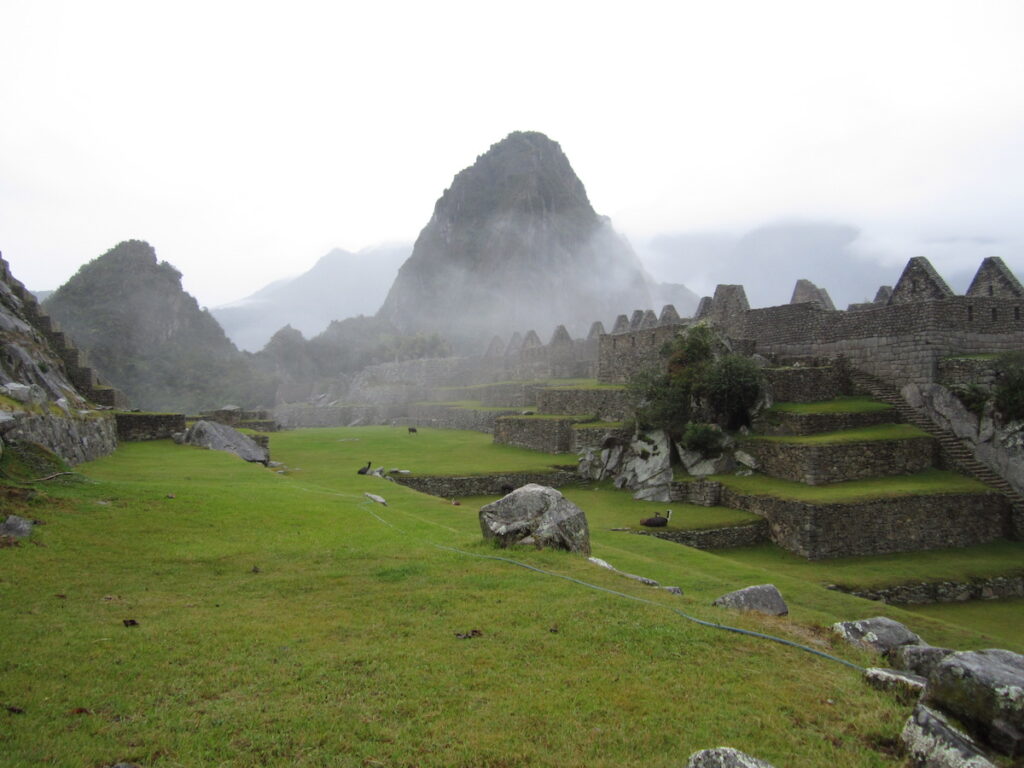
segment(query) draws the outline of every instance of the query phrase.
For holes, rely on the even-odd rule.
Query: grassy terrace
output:
[[[951,472],[935,469],[929,469],[913,475],[876,478],[815,486],[755,474],[747,477],[728,475],[714,476],[710,478],[741,493],[816,503],[850,503],[865,500],[927,494],[978,493],[991,492],[988,487],[976,480]]]
[[[427,401],[422,401],[415,404],[423,406],[443,406],[460,409],[481,411],[488,412],[501,412],[527,410],[534,408],[534,406],[483,406],[479,400],[462,400],[460,401],[447,401],[443,402]]]
[[[777,403],[764,413],[769,414],[773,412],[800,414],[855,413],[877,412],[893,410],[892,406],[869,397],[853,396],[843,396],[831,400],[808,403]]]
[[[885,424],[868,427],[850,429],[804,436],[775,436],[753,435],[746,439],[752,440],[812,445],[817,444],[831,444],[855,442],[897,440],[931,437],[928,433],[913,425],[907,424]]]
[[[569,490],[592,518],[592,553],[622,570],[683,587],[682,598],[621,578],[576,556],[550,551],[497,552],[482,543],[474,504],[455,505],[354,471],[368,461],[428,475],[544,468],[564,459],[492,444],[486,434],[373,428],[282,431],[272,438],[273,457],[290,468],[284,475],[224,454],[159,441],[125,444],[111,457],[79,467],[80,478],[43,483],[33,498],[11,495],[6,508],[44,521],[29,544],[0,550],[0,705],[0,761],[5,766],[100,766],[128,760],[152,768],[201,765],[505,768],[678,768],[694,750],[727,744],[786,768],[900,768],[891,748],[911,709],[865,685],[857,671],[781,645],[689,623],[664,607],[675,607],[696,617],[783,636],[867,665],[879,660],[833,640],[824,628],[836,621],[886,614],[909,625],[931,643],[961,648],[992,647],[992,638],[949,622],[828,591],[802,574],[607,529],[637,522],[665,505],[643,504],[602,488]],[[709,602],[728,590],[770,581],[779,586],[791,609],[789,618],[771,619],[712,608]],[[644,605],[494,559],[505,554],[537,568],[655,602]],[[387,498],[386,508],[367,499],[367,491]],[[674,523],[691,512],[675,506]]]

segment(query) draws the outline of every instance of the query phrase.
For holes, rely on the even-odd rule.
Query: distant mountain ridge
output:
[[[411,253],[412,245],[407,243],[393,243],[366,248],[354,253],[336,248],[320,258],[312,268],[299,276],[272,282],[244,299],[212,309],[211,313],[238,347],[251,351],[261,350],[277,331],[288,325],[309,338],[324,331],[332,321],[363,315],[374,315],[379,310],[400,266]]]
[[[651,305],[650,281],[629,244],[613,230],[607,218],[595,214],[584,188],[559,145],[539,132],[516,132],[490,147],[473,165],[459,172],[435,205],[434,214],[419,235],[410,257],[401,268],[378,315],[404,332],[438,332],[466,351],[477,351],[492,336],[533,329],[544,335],[560,323],[579,336],[597,319],[611,320],[616,314]]]
[[[127,395],[132,404],[148,410],[194,411],[221,406],[227,402],[249,405],[273,402],[273,388],[261,386],[244,355],[232,344],[214,318],[181,288],[181,274],[168,262],[159,262],[154,249],[144,241],[128,240],[81,267],[76,274],[50,296],[43,307],[88,354],[90,363],[104,378]]]

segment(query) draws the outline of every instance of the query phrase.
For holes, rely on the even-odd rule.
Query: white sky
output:
[[[239,298],[279,277],[302,272],[334,246],[354,250],[383,241],[415,238],[454,175],[512,130],[539,130],[561,143],[597,210],[635,242],[662,232],[748,228],[782,217],[821,218],[862,226],[867,247],[885,246],[900,261],[928,254],[942,273],[964,257],[961,250],[927,246],[951,238],[997,240],[972,258],[999,254],[1024,278],[1024,3],[991,1],[625,2],[264,2],[225,0],[150,2],[0,0],[0,247],[17,277],[34,289],[56,288],[82,264],[126,238],[143,238],[184,273],[185,288],[210,307]]]

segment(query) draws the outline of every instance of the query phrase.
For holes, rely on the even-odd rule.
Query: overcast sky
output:
[[[216,306],[244,296],[274,279],[304,271],[334,246],[354,250],[383,241],[414,240],[452,176],[512,130],[539,130],[561,143],[596,208],[638,246],[661,233],[734,232],[792,217],[853,225],[862,232],[856,246],[894,264],[924,254],[944,273],[998,254],[1024,278],[1024,2],[965,1],[649,2],[288,2],[209,0],[202,2],[64,2],[0,0],[0,247],[17,277],[34,289],[56,288],[82,264],[126,238],[146,239],[184,274],[184,285],[203,305]],[[659,261],[661,279],[687,280]]]

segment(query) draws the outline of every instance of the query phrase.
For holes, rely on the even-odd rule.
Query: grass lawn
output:
[[[752,436],[746,439],[809,445],[892,440],[896,440],[931,437],[927,432],[911,424],[884,424],[873,426],[842,430],[805,436]]]
[[[867,396],[841,396],[831,400],[808,403],[776,403],[764,413],[769,414],[773,411],[798,414],[853,413],[875,412],[893,410],[892,406]]]
[[[917,474],[850,481],[826,485],[812,486],[757,474],[744,477],[733,475],[718,475],[710,478],[743,493],[819,503],[847,503],[870,499],[925,494],[976,493],[993,492],[987,486],[971,478],[951,472],[934,469],[929,469]]]
[[[958,625],[971,627],[992,639],[992,647],[1006,648],[1024,654],[1024,598],[992,601],[977,601],[919,606],[907,606],[910,612]]]
[[[549,551],[497,551],[481,542],[475,507],[452,504],[354,471],[367,461],[433,475],[540,468],[564,459],[491,444],[486,434],[377,428],[284,431],[272,437],[273,456],[291,469],[283,475],[225,454],[161,442],[125,444],[113,456],[79,467],[83,480],[49,482],[30,500],[10,501],[20,512],[43,521],[29,543],[0,550],[0,705],[0,750],[3,766],[103,766],[126,760],[148,766],[441,766],[678,767],[694,750],[727,744],[786,768],[865,768],[902,765],[891,749],[910,710],[864,684],[857,671],[796,649],[692,624],[666,608],[791,638],[862,664],[877,662],[868,654],[834,642],[822,628],[837,620],[884,614],[907,623],[930,642],[963,648],[984,646],[986,636],[930,617],[860,600],[785,573],[646,537],[609,532],[604,521],[635,514],[630,501],[585,489],[570,492],[593,512],[592,551],[620,569],[684,587],[682,598],[622,578],[573,555]],[[768,580],[777,584],[791,606],[789,618],[769,619],[712,608],[709,601],[726,591]],[[494,554],[655,603],[646,605],[493,559]],[[387,507],[368,500],[367,491],[386,497]]]
[[[461,401],[447,401],[443,402],[425,401],[416,404],[418,405],[439,406],[444,406],[461,409],[482,411],[499,412],[505,412],[527,410],[533,406],[518,407],[520,406],[483,406],[479,400],[463,400]]]

